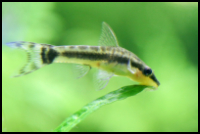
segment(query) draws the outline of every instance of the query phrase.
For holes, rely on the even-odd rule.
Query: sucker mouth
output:
[[[155,83],[156,81],[156,83],[159,87],[160,83],[157,79],[153,73],[150,77]]]

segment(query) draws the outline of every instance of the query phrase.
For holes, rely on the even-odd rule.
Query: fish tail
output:
[[[26,51],[28,55],[28,61],[23,68],[20,69],[17,75],[13,76],[16,77],[17,77],[28,74],[44,66],[52,63],[54,59],[58,54],[58,53],[54,48],[55,46],[50,45],[46,44],[42,44],[30,42],[19,41],[17,42],[12,42],[5,44],[8,46],[13,48],[17,48],[22,49]]]

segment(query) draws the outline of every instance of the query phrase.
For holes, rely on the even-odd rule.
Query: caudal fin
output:
[[[14,48],[24,49],[27,52],[28,56],[28,61],[26,65],[19,71],[17,75],[13,76],[15,77],[18,77],[24,75],[25,75],[34,71],[46,65],[50,64],[57,55],[56,51],[53,48],[54,46],[46,44],[41,44],[30,42],[19,41],[17,42],[12,42],[5,44],[8,46]]]

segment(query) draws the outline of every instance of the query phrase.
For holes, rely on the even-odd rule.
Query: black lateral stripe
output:
[[[120,64],[128,64],[128,62],[130,59],[126,57],[122,57],[118,55],[114,55],[101,53],[83,52],[75,52],[65,51],[67,52],[63,52],[62,55],[67,57],[70,58],[88,59],[89,60],[104,60],[110,62],[108,63],[114,62],[118,62]],[[138,63],[132,62],[131,61],[131,65],[134,67],[139,68],[137,69],[142,70],[142,65]]]
[[[49,64],[53,62],[53,61],[59,54],[57,51],[50,47],[49,48],[49,52],[48,50],[47,56],[49,63],[48,61]]]
[[[41,54],[42,60],[44,64],[47,63],[48,63],[45,53],[47,49],[48,48],[42,47],[42,51]]]

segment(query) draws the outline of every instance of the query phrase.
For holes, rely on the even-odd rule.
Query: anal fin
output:
[[[78,79],[84,76],[90,71],[91,67],[92,66],[86,65],[75,64],[74,66],[75,70],[74,68],[75,73],[75,77]]]

